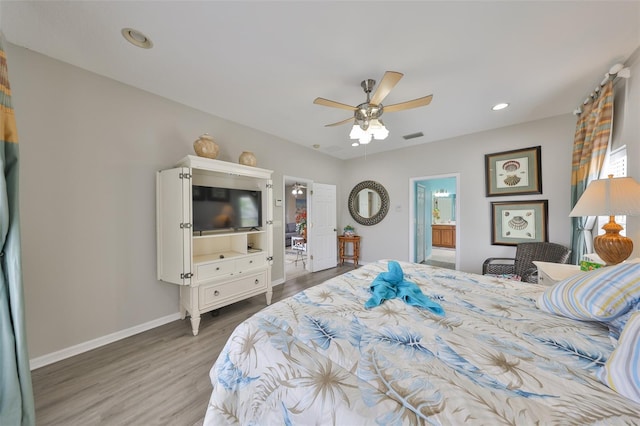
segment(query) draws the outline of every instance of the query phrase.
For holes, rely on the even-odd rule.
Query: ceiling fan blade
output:
[[[379,105],[390,92],[403,76],[403,74],[398,72],[391,71],[387,71],[384,75],[372,97],[371,96],[370,104]]]
[[[334,123],[325,125],[325,127],[332,127],[341,125],[345,124],[354,120],[354,117],[350,117],[350,118]]]
[[[322,98],[319,97],[315,99],[313,103],[316,104],[324,106],[345,109],[351,111],[355,111],[356,107],[337,102]]]
[[[387,106],[384,106],[384,112],[392,112],[415,108],[429,105],[432,99],[433,95],[429,95],[427,96],[408,101],[400,103]]]

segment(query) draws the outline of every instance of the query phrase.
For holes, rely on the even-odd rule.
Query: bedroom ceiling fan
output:
[[[368,144],[373,139],[380,140],[385,139],[389,133],[381,119],[383,112],[393,112],[425,106],[431,102],[433,94],[412,100],[386,106],[381,103],[403,76],[401,72],[387,71],[372,96],[370,95],[376,83],[374,79],[368,79],[361,82],[361,86],[366,94],[367,98],[365,102],[356,106],[352,106],[338,102],[318,97],[314,100],[315,104],[353,111],[354,116],[338,122],[326,125],[325,127],[331,127],[353,122],[350,139],[358,140],[351,145]]]
[[[292,187],[292,192],[291,190],[292,196],[293,194],[296,199],[299,196],[297,195],[302,195],[303,193],[302,189],[306,189],[306,186],[300,184],[296,182]]]

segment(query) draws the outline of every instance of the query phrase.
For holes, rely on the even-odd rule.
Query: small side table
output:
[[[303,267],[306,268],[305,258],[306,248],[306,241],[303,237],[299,237],[293,236],[291,240],[291,248],[296,251],[296,258],[294,263],[296,267],[299,260],[302,261]]]
[[[356,268],[358,265],[360,241],[360,236],[343,236],[338,236],[340,262],[343,266],[346,259],[352,259]],[[352,255],[345,255],[346,247],[347,243],[351,243],[353,246],[353,250]]]
[[[585,272],[580,270],[580,266],[569,264],[562,264],[539,261],[532,261],[538,269],[538,283],[550,286],[569,277]]]

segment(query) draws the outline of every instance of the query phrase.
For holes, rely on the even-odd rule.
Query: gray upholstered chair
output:
[[[296,236],[299,234],[296,230],[296,224],[294,223],[286,223],[285,228],[285,247],[287,247],[291,246],[291,240],[292,236]]]
[[[484,261],[482,270],[483,274],[500,275],[516,275],[520,277],[522,281],[533,283],[538,283],[537,267],[531,262],[536,261],[540,261],[565,264],[569,262],[571,250],[563,245],[547,242],[533,242],[531,243],[521,243],[517,245],[515,258],[489,258]]]

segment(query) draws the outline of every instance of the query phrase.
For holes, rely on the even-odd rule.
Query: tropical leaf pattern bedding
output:
[[[371,295],[369,286],[378,273],[387,271],[388,261],[383,260],[354,270],[266,308],[238,326],[230,338],[210,372],[213,389],[205,420],[207,426],[230,424],[251,425],[430,425],[638,424],[640,416],[640,406],[606,387],[595,376],[613,350],[606,328],[597,323],[581,322],[544,313],[535,307],[535,298],[545,287],[421,265],[400,262],[406,279],[419,285],[423,293],[440,304],[446,311],[442,317],[420,308],[407,305],[399,299],[388,300],[378,307],[367,310],[364,305]]]

